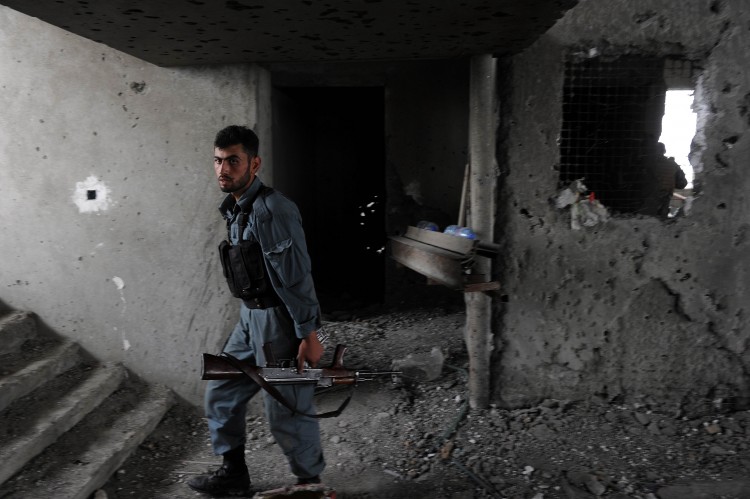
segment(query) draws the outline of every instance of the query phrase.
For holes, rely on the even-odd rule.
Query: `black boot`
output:
[[[224,459],[221,467],[213,473],[194,477],[187,482],[189,487],[196,491],[218,496],[248,496],[250,493],[250,482],[248,470],[244,458],[244,445],[223,454]]]
[[[320,484],[321,480],[319,476],[313,476],[315,477],[303,478],[298,478],[297,483],[297,485]]]

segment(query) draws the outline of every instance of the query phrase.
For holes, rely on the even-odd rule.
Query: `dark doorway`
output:
[[[274,184],[298,204],[302,215],[317,289],[322,308],[326,313],[341,308],[355,308],[383,301],[384,286],[385,234],[384,212],[385,184],[384,91],[383,87],[325,87],[287,88],[274,88],[273,160],[274,164]]]

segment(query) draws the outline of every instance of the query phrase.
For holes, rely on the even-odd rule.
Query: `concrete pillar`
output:
[[[262,166],[261,177],[267,185],[274,186],[273,144],[272,129],[272,80],[270,71],[260,66],[255,66],[253,73],[253,80],[250,85],[254,90],[256,103],[254,116],[249,117],[250,126],[254,129],[259,138],[260,143],[259,147],[262,160]]]
[[[493,243],[496,205],[495,199],[496,193],[497,170],[495,149],[497,124],[496,86],[496,60],[490,55],[472,56],[470,67],[469,110],[469,225],[481,240]],[[466,313],[466,340],[469,357],[469,403],[472,408],[485,408],[489,405],[490,383],[490,362],[492,347],[491,317],[492,313],[491,298],[483,292],[465,293]],[[475,266],[476,273],[491,276],[491,261],[483,259]]]

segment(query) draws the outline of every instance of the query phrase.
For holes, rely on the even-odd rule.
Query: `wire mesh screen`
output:
[[[697,62],[692,60],[673,57],[665,59],[664,64],[664,75],[665,81],[669,90],[675,90],[679,89],[690,90],[694,90],[696,78],[703,68]]]
[[[566,62],[563,101],[563,122],[560,145],[561,149],[560,180],[561,186],[582,178],[585,185],[602,203],[613,211],[627,213],[638,213],[643,204],[645,175],[654,156],[661,130],[661,119],[664,113],[665,84],[663,59],[624,56],[614,59],[595,58],[581,59],[572,58]]]

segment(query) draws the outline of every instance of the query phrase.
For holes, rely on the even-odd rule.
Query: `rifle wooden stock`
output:
[[[242,377],[244,374],[241,370],[235,367],[225,358],[220,356],[204,353],[203,358],[202,375],[201,379],[206,380],[235,379]],[[247,365],[257,371],[257,366]]]

